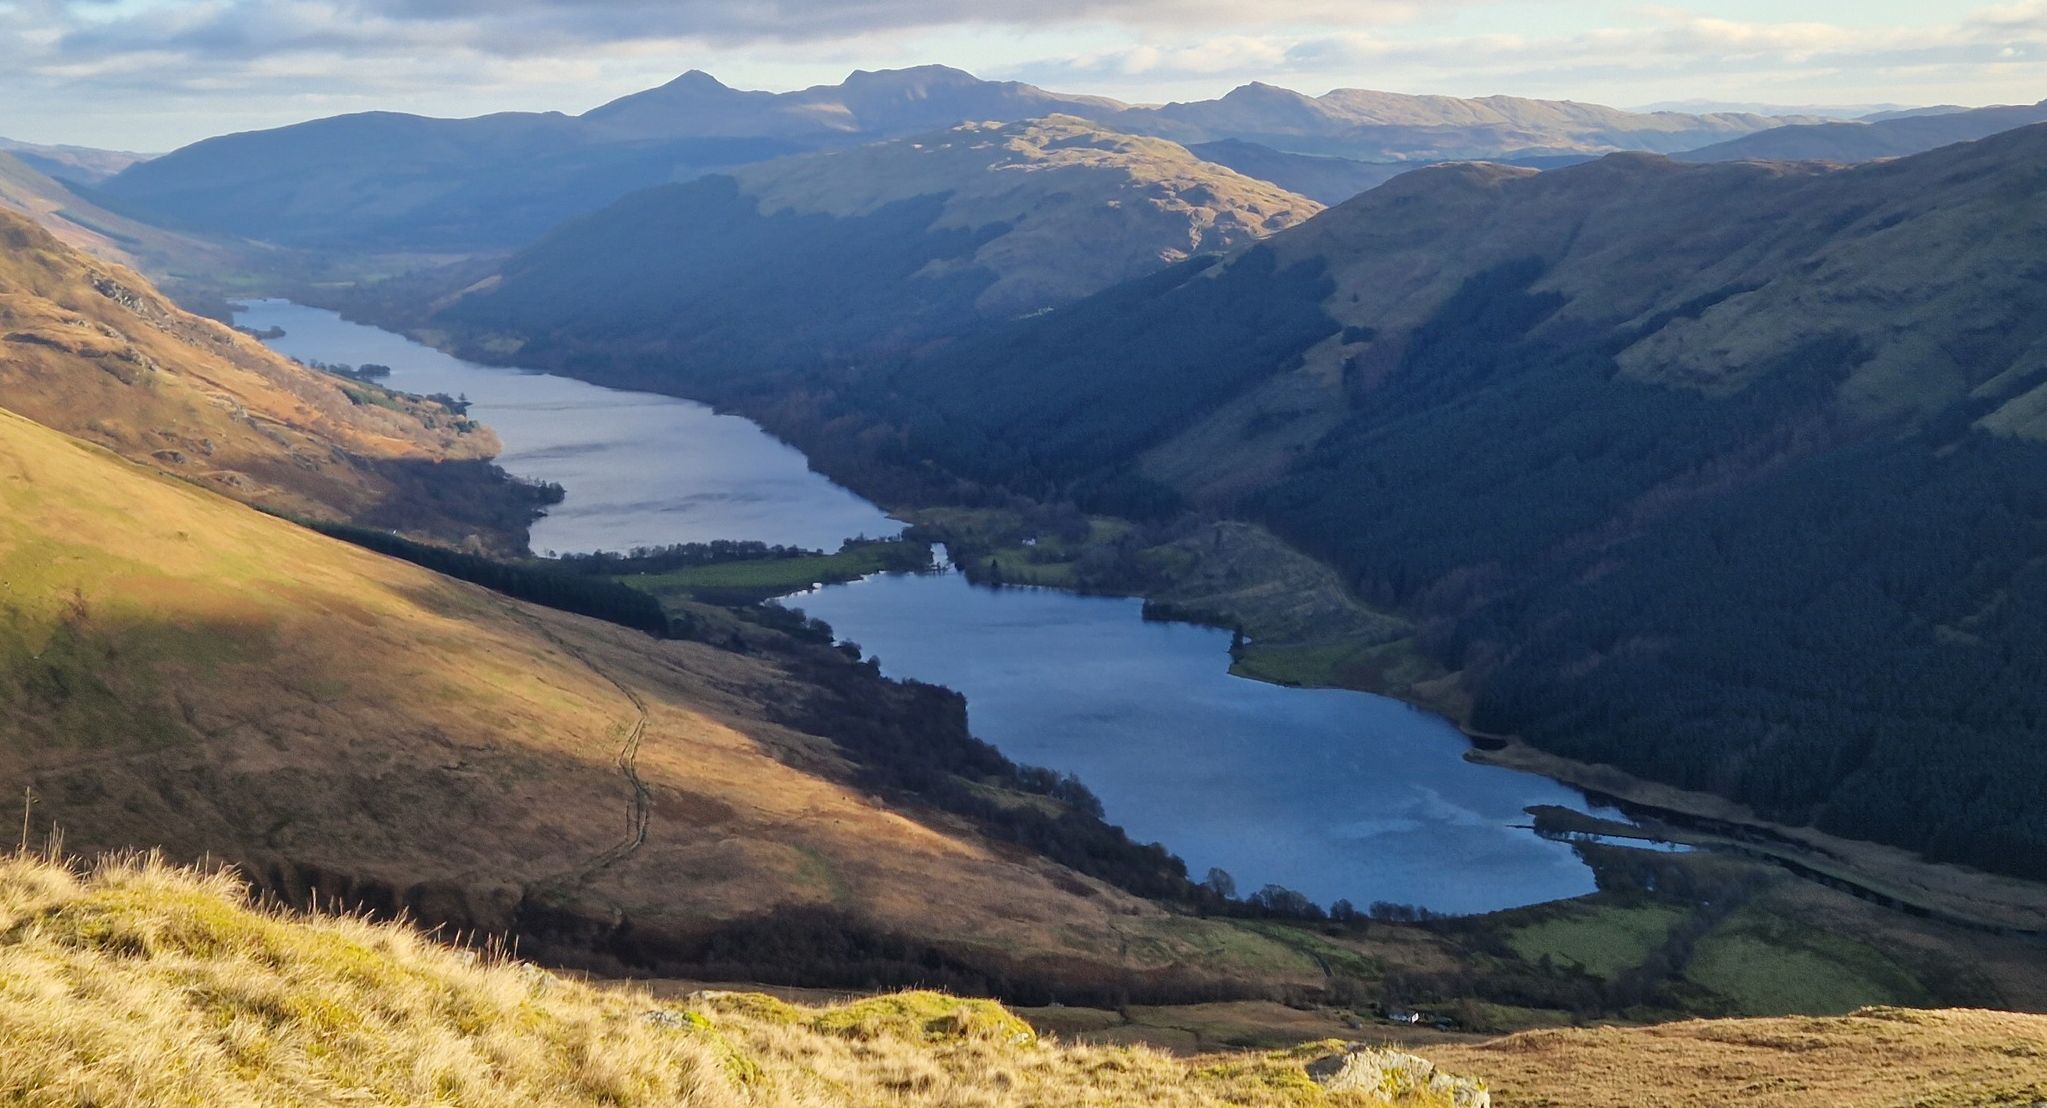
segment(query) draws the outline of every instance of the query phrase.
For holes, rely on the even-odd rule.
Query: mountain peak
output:
[[[959,83],[986,83],[970,72],[946,65],[934,63],[895,69],[868,70],[856,68],[845,80],[844,84],[882,82],[916,79],[942,78]]]
[[[701,91],[729,91],[730,87],[703,69],[692,68],[660,87],[667,89]]]

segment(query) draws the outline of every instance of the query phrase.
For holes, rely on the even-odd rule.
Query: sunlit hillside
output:
[[[438,403],[407,398],[306,368],[274,354],[253,339],[179,309],[136,272],[69,247],[25,217],[0,209],[0,406],[236,498],[311,515],[423,530],[454,542],[476,537],[503,545],[523,545],[527,499],[487,465],[500,446],[494,434]]]
[[[1000,972],[1094,984],[1183,973],[1198,980],[1248,966],[1274,984],[1320,982],[1317,963],[1282,944],[1168,911],[912,799],[862,788],[850,753],[828,736],[842,714],[938,743],[951,716],[920,722],[877,684],[870,700],[838,703],[815,681],[854,664],[820,645],[825,661],[805,663],[766,628],[734,623],[713,644],[669,640],[524,604],[318,535],[0,411],[0,704],[0,783],[35,788],[37,827],[61,823],[78,850],[160,846],[177,859],[230,859],[278,894],[375,904],[458,926],[551,941],[561,956],[635,965],[770,964],[838,974]]]

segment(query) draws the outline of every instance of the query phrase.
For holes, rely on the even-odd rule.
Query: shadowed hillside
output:
[[[675,385],[862,360],[883,352],[904,350],[971,325],[1063,303],[1195,254],[1235,247],[1299,222],[1320,209],[1314,202],[1201,160],[1174,143],[1109,132],[1070,116],[1024,124],[970,125],[922,137],[779,161],[724,176],[642,192],[521,252],[428,324],[458,330],[464,343],[483,356],[516,354],[522,364],[654,373]]]
[[[1478,730],[1522,735],[1551,751],[1746,802],[1765,818],[1903,845],[1939,859],[2046,877],[2047,829],[2030,797],[2047,783],[2047,749],[2039,741],[2047,505],[2037,494],[2047,476],[2047,310],[2040,280],[2047,129],[2035,127],[1895,162],[1850,169],[1756,163],[1692,167],[1638,154],[1540,174],[1498,166],[1448,166],[1411,173],[1214,266],[1189,266],[975,336],[848,387],[840,403],[909,430],[906,457],[938,459],[964,477],[1154,513],[1177,502],[1254,517],[1339,568],[1359,595],[1418,620],[1417,650],[1459,678]]]

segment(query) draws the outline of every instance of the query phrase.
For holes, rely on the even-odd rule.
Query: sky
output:
[[[1511,0],[0,0],[0,137],[155,152],[218,134],[373,108],[454,117],[509,110],[581,111],[696,67],[738,87],[783,90],[839,81],[850,71],[942,62],[989,77],[1145,102],[1208,98],[1255,79],[1315,94],[1342,87],[1469,96],[1504,94],[1588,101],[1627,107],[1693,101],[1800,106],[2032,103],[2047,97],[2047,0],[1983,4],[1888,0],[1730,0],[1692,5]]]

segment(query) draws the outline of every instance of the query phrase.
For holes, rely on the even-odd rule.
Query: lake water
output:
[[[513,474],[561,484],[569,495],[532,528],[531,546],[537,552],[577,552],[720,539],[747,539],[835,551],[846,537],[898,535],[903,526],[866,501],[810,471],[803,455],[742,418],[719,414],[704,405],[666,396],[609,389],[554,375],[478,366],[383,330],[347,322],[335,313],[276,300],[250,302],[236,323],[261,332],[280,326],[286,333],[268,345],[290,356],[332,364],[382,364],[394,371],[380,383],[404,392],[470,397],[471,415],[494,429],[504,442],[500,463]]]
[[[1018,761],[1075,773],[1103,799],[1109,817],[1142,841],[1163,841],[1198,876],[1214,865],[1232,872],[1242,893],[1277,882],[1318,900],[1389,901],[1454,912],[1483,911],[1590,893],[1593,876],[1568,846],[1534,835],[1523,809],[1541,803],[1585,809],[1583,795],[1542,778],[1464,761],[1468,743],[1448,721],[1390,699],[1349,691],[1289,689],[1228,676],[1228,632],[1141,620],[1139,602],[1034,589],[975,588],[956,573],[881,576],[787,599],[881,658],[886,673],[947,685],[967,695],[973,730]],[[568,551],[732,537],[830,547],[849,535],[896,533],[881,511],[808,470],[800,454],[746,422],[686,401],[607,389],[548,375],[476,366],[322,311],[271,301],[251,305],[238,323],[288,332],[272,345],[292,355],[334,363],[391,365],[394,389],[465,394],[505,442],[504,466],[516,474],[563,483],[569,499],[534,529],[534,548]]]

